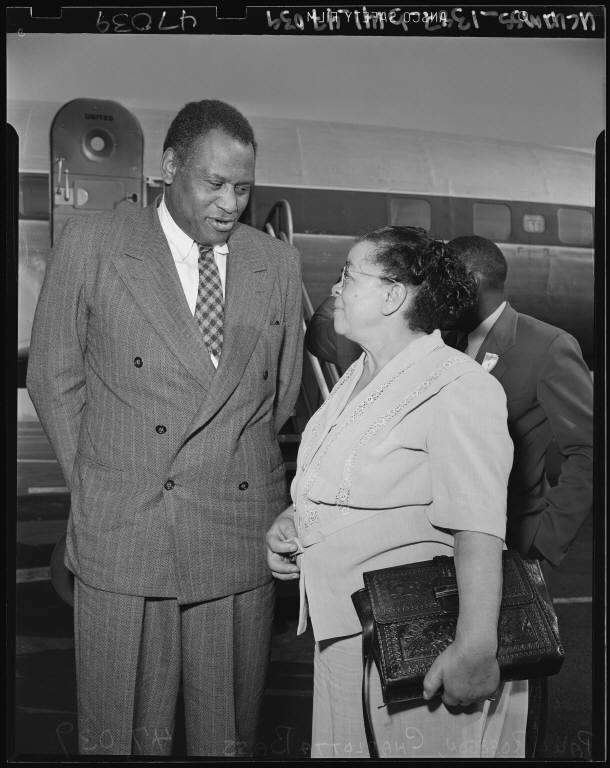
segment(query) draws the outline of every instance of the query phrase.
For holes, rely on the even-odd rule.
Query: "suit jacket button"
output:
[[[138,356],[134,358],[133,362],[135,367],[140,368],[142,367],[143,363],[142,358]]]
[[[161,435],[161,434],[165,434],[167,430],[166,426],[162,425],[157,425],[155,428],[156,432]]]
[[[243,481],[238,485],[239,490],[245,490],[249,487],[249,483],[247,481]]]
[[[173,489],[175,487],[175,483],[174,481],[170,479],[171,480],[167,480],[164,485],[164,488],[169,491]]]
[[[264,370],[263,374],[262,375],[263,380],[267,380],[268,378],[268,370]]]

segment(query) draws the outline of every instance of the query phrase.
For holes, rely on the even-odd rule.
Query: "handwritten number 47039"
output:
[[[168,11],[164,10],[158,16],[145,12],[139,12],[132,14],[124,12],[116,13],[107,19],[102,11],[98,11],[96,26],[98,32],[125,33],[156,31],[173,31],[178,30],[184,32],[194,30],[198,24],[196,18],[182,9],[179,14],[177,9],[168,15]]]

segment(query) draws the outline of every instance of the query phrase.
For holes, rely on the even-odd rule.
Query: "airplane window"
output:
[[[390,198],[390,225],[417,226],[429,230],[431,225],[431,205],[426,199],[404,198]]]
[[[474,203],[473,208],[473,228],[474,234],[494,240],[505,240],[509,238],[511,231],[511,215],[509,207],[503,204]]]
[[[536,214],[525,214],[523,217],[523,231],[529,233],[544,233],[546,229],[546,225],[544,216]]]
[[[591,245],[593,237],[593,219],[592,214],[588,211],[580,209],[572,209],[560,208],[558,211],[558,233],[559,239],[562,243],[574,245]]]

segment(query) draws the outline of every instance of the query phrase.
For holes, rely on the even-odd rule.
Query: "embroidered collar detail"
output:
[[[338,401],[346,386],[360,368],[361,364],[358,360],[348,369],[314,417],[308,428],[308,450],[302,458],[299,469],[305,476],[296,505],[297,529],[305,530],[315,525],[319,519],[319,510],[310,500],[310,492],[318,477],[323,460],[331,447],[343,432],[363,417],[369,409],[387,389],[394,385],[419,360],[412,360],[358,403],[347,417],[339,418],[339,422],[319,441],[318,439],[326,411]],[[336,495],[336,506],[342,515],[350,512],[349,502],[354,471],[362,447],[382,429],[386,427],[432,384],[439,376],[454,365],[469,362],[469,358],[459,355],[447,359],[441,364],[409,394],[392,407],[382,416],[374,422],[360,438],[344,463],[341,482]]]

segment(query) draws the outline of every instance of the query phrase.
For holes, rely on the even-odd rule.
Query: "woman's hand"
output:
[[[496,659],[498,618],[502,591],[502,540],[489,534],[466,530],[454,532],[454,558],[459,599],[459,612],[454,642],[445,649],[434,661],[424,680],[424,698],[429,699],[442,688],[442,701],[449,706],[466,706],[492,697],[500,682],[499,666]]]
[[[442,701],[448,706],[465,706],[482,701],[493,696],[500,683],[500,673],[494,648],[477,647],[474,643],[466,646],[455,641],[445,649],[434,661],[424,680],[424,699],[429,700],[442,688]]]
[[[300,549],[296,540],[297,532],[294,523],[294,508],[290,506],[276,518],[266,535],[267,547],[267,559],[268,565],[274,577],[281,580],[291,580],[299,577],[300,568],[295,562],[295,554]]]

